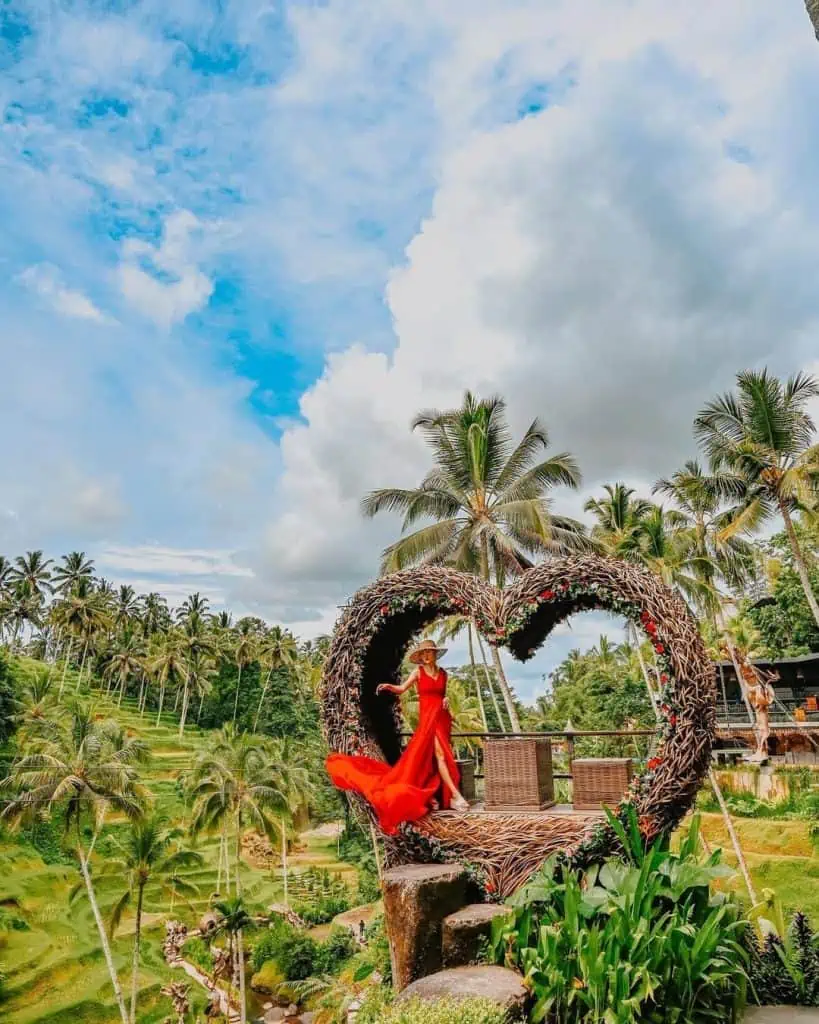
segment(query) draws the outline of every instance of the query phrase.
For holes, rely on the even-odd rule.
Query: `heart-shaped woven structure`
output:
[[[326,738],[331,751],[365,754],[394,764],[400,755],[401,710],[393,695],[374,696],[379,682],[398,681],[402,660],[409,643],[436,618],[453,615],[469,616],[489,642],[506,648],[519,660],[530,658],[555,626],[573,613],[600,608],[630,618],[653,643],[661,682],[660,706],[664,724],[650,770],[637,777],[626,800],[635,806],[644,838],[651,840],[674,827],[690,807],[708,767],[715,725],[715,675],[695,622],[683,601],[656,577],[633,565],[592,555],[581,555],[548,561],[523,573],[512,586],[502,591],[469,574],[441,567],[426,567],[385,576],[359,591],[345,608],[336,627],[323,674],[323,717]],[[389,862],[455,859],[479,865],[488,888],[502,895],[513,892],[548,855],[562,850],[571,861],[582,864],[604,856],[617,846],[614,831],[597,817],[543,812],[535,814],[433,813],[385,841]],[[370,813],[363,799],[351,797],[359,808]]]

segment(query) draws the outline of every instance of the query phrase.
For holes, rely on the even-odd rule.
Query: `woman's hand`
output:
[[[377,686],[376,691],[376,695],[380,695],[382,692],[387,692],[394,693],[398,692],[398,688],[393,684],[385,683]]]
[[[443,699],[443,707],[448,713],[450,710],[450,705],[448,697],[445,696]]]

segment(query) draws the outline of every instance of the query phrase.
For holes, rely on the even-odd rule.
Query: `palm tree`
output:
[[[815,620],[819,626],[819,605],[811,587],[806,561],[800,546],[792,519],[794,511],[814,512],[819,491],[819,446],[814,444],[815,426],[806,409],[807,402],[819,394],[819,381],[802,373],[791,377],[784,383],[763,370],[743,372],[737,375],[737,390],[718,397],[706,405],[694,422],[694,432],[709,458],[713,471],[729,471],[737,480],[740,494],[739,509],[733,520],[722,532],[723,537],[755,530],[778,513],[783,520],[798,574]]]
[[[180,622],[195,616],[203,619],[207,613],[209,602],[207,598],[196,592],[185,599],[176,613]]]
[[[62,694],[74,639],[82,644],[82,655],[76,689],[79,691],[90,642],[95,633],[110,626],[110,622],[105,605],[105,596],[87,579],[80,579],[72,591],[55,605],[53,614],[56,622],[67,632],[71,638],[64,663],[60,689],[60,699]]]
[[[311,778],[309,769],[304,766],[304,752],[303,743],[297,750],[289,737],[267,740],[268,769],[273,769],[274,773],[270,779],[274,789],[282,795],[283,799],[278,806],[279,829],[280,833],[283,886],[283,894],[285,906],[289,906],[287,849],[288,831],[292,825],[297,811],[306,806],[315,792],[315,786]]]
[[[267,672],[254,721],[253,732],[257,731],[259,719],[273,671],[290,668],[295,664],[298,653],[297,644],[292,634],[278,626],[273,626],[262,640],[259,653],[262,664],[267,666]]]
[[[140,611],[140,601],[132,587],[128,585],[121,585],[117,594],[114,618],[114,625],[121,630],[127,630],[131,628]]]
[[[214,672],[214,659],[218,652],[218,647],[213,637],[206,631],[203,619],[196,610],[190,610],[182,619],[184,626],[180,638],[180,647],[184,656],[186,668],[183,680],[183,700],[179,731],[179,739],[183,737],[189,706],[190,695],[198,693],[202,699],[210,686],[210,682]]]
[[[214,909],[219,913],[220,917],[215,929],[217,933],[222,932],[228,934],[228,950],[230,963],[238,962],[240,985],[240,1012],[242,1024],[246,1023],[245,974],[244,958],[242,946],[242,938],[243,930],[252,924],[252,920],[246,910],[241,894],[234,897],[214,904]]]
[[[159,645],[148,658],[145,665],[146,669],[153,677],[159,685],[160,691],[156,724],[159,725],[164,704],[166,688],[169,683],[178,689],[187,682],[188,666],[182,644],[182,633],[178,630],[174,629],[161,636]]]
[[[135,764],[144,757],[144,746],[130,742],[118,750],[114,749],[104,724],[96,720],[91,709],[78,707],[72,710],[63,726],[50,738],[34,742],[13,764],[9,776],[0,782],[0,788],[10,791],[12,796],[0,816],[15,824],[38,817],[44,812],[62,811],[66,835],[74,834],[74,847],[102,946],[122,1024],[130,1024],[105,927],[96,898],[89,865],[94,842],[103,824],[107,810],[111,807],[134,821],[142,814],[148,798],[147,792],[138,780]],[[88,849],[84,846],[82,824],[89,816],[94,824],[94,837]]]
[[[576,521],[553,514],[547,494],[556,484],[576,488],[581,478],[574,458],[566,452],[540,460],[549,443],[548,434],[538,420],[533,421],[518,444],[514,445],[505,417],[505,403],[498,397],[480,401],[468,391],[459,410],[422,412],[415,418],[411,429],[420,429],[433,453],[435,465],[418,487],[411,489],[387,488],[374,491],[363,499],[362,510],[369,517],[383,511],[403,512],[402,538],[383,551],[382,572],[392,572],[414,564],[449,563],[502,585],[507,577],[531,566],[533,557],[575,550],[586,546],[583,529]],[[520,730],[517,711],[497,650],[493,645],[493,659],[513,730]],[[406,535],[408,529],[423,518],[433,522]]]
[[[607,497],[587,499],[583,509],[594,517],[595,523],[591,531],[591,537],[606,554],[616,558],[627,558],[635,552],[639,544],[639,539],[645,518],[654,507],[650,501],[636,497],[634,489],[628,487],[620,481],[613,485],[609,484],[603,485]]]
[[[256,659],[258,642],[256,634],[251,629],[251,623],[247,620],[242,620],[238,625],[235,635],[235,641],[233,647],[233,657],[238,669],[238,673],[232,721],[236,725],[239,695],[241,687],[241,680],[243,667],[250,664]]]
[[[754,565],[755,551],[749,542],[736,535],[723,536],[725,530],[737,513],[735,508],[724,508],[725,502],[738,499],[742,486],[731,473],[706,474],[697,460],[689,460],[668,479],[660,479],[654,484],[653,493],[663,493],[674,502],[680,531],[687,533],[690,538],[692,551],[700,558],[700,569],[704,574],[701,581],[715,591],[717,581],[721,579],[734,590],[741,588],[755,571]],[[704,609],[715,620],[719,605]]]
[[[115,679],[119,684],[119,695],[118,706],[121,706],[123,697],[126,691],[128,682],[132,679],[142,675],[144,668],[144,658],[145,652],[140,639],[134,632],[127,631],[118,639],[116,648],[110,657],[105,673],[109,681],[109,692],[111,692],[111,684]]]
[[[151,592],[141,597],[139,615],[143,632],[146,637],[150,637],[169,628],[171,622],[166,599],[161,595],[155,592]]]
[[[52,573],[53,588],[57,592],[64,595],[73,590],[81,580],[92,581],[94,572],[94,561],[87,558],[84,552],[74,551],[62,557],[62,564],[55,567]]]
[[[15,649],[26,623],[36,626],[42,625],[41,610],[43,601],[42,596],[27,577],[18,578],[1,603],[2,612],[4,621],[9,623],[11,627],[11,648]]]
[[[0,598],[8,589],[12,580],[12,573],[13,569],[12,565],[5,556],[0,555]]]
[[[132,965],[130,1023],[135,1024],[142,923],[145,890],[149,883],[158,883],[164,889],[185,895],[195,895],[198,891],[197,887],[178,876],[180,870],[200,866],[204,858],[193,850],[177,847],[176,842],[183,834],[180,828],[167,828],[164,822],[155,816],[132,822],[123,842],[112,836],[113,842],[120,852],[120,856],[108,862],[105,873],[127,878],[127,887],[112,909],[109,924],[111,938],[115,934],[125,910],[136,896],[135,917],[135,933]]]
[[[241,896],[241,841],[245,824],[249,824],[269,838],[279,829],[278,816],[288,811],[287,794],[280,787],[280,767],[272,762],[265,744],[254,736],[237,732],[231,724],[223,726],[213,750],[205,752],[197,762],[191,777],[191,794],[194,800],[190,831],[194,834],[232,826],[235,833],[235,859],[234,876],[237,898]],[[240,979],[241,1024],[246,1022],[245,983],[241,927],[237,932]]]
[[[18,556],[14,562],[14,567],[11,571],[10,577],[13,582],[27,582],[32,590],[42,602],[46,595],[52,592],[50,567],[53,563],[53,559],[45,559],[42,550],[28,551],[24,556]]]

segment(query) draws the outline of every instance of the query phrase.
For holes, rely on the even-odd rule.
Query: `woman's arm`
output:
[[[389,692],[400,696],[413,686],[417,681],[419,669],[415,668],[404,684],[399,685],[387,683],[381,684],[376,688],[376,696],[383,692]]]

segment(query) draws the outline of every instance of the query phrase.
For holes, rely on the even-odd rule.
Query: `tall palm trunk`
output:
[[[746,861],[729,811],[724,799],[721,789],[713,769],[709,768],[709,780],[721,810],[738,862],[749,896],[752,905],[757,904],[757,898]]]
[[[658,722],[660,721],[660,716],[655,693],[643,655],[641,648],[640,639],[636,626],[630,620],[627,626],[631,641],[634,643],[638,659],[655,716]]]
[[[289,908],[288,868],[287,853],[287,843],[285,819],[281,818],[281,838],[282,860],[283,882],[283,896],[285,907]]]
[[[519,733],[521,729],[510,688],[505,674],[497,647],[490,645],[492,649],[492,657],[498,681],[509,718],[511,731]],[[487,537],[484,533],[481,537],[481,569],[484,580],[488,583],[490,579],[489,550]]]
[[[62,676],[58,696],[58,700],[61,701],[65,684],[67,671],[70,661],[73,645],[73,636],[69,641],[68,650],[65,658]]]
[[[511,690],[509,686],[501,660],[498,648],[494,645],[490,644],[492,657],[498,680],[510,722],[511,731],[518,734],[521,730],[520,723]]]
[[[87,893],[97,927],[104,956],[108,969],[116,1001],[123,1024],[130,1024],[128,1014],[113,959],[106,929],[97,902],[87,862],[81,846],[78,841],[77,850],[81,870]]]
[[[815,621],[819,626],[819,604],[812,590],[807,565],[797,537],[789,511],[781,501],[779,506],[799,577],[807,600]],[[819,6],[819,0],[816,1]]]
[[[164,701],[166,685],[165,681],[160,683],[160,688],[159,703],[158,712],[156,721],[156,725],[159,726],[160,724]]]
[[[485,651],[480,633],[476,629],[476,636],[481,656],[488,687],[498,721],[500,730],[503,732],[507,731],[497,698],[494,685],[491,678]]]
[[[232,721],[234,726],[235,726],[237,718],[238,704],[239,694],[241,686],[242,668],[242,663],[239,661],[238,668],[238,674]]]
[[[240,1014],[241,1024],[246,1024],[247,1020],[245,984],[245,968],[243,950],[243,938],[242,929],[238,929],[236,934],[237,940],[237,950],[239,973],[240,997]],[[241,877],[240,873],[241,851],[241,837],[242,829],[241,814],[237,812],[236,858],[235,873],[235,883],[237,897],[241,897]]]
[[[187,716],[189,700],[189,688],[187,680],[184,685],[182,708],[178,735],[179,739],[182,739],[184,735],[184,729]]]
[[[135,933],[133,953],[130,1016],[130,1024],[136,1024],[136,1010],[138,987],[138,981],[143,905],[145,882],[140,881],[138,885],[138,892],[135,922]]]
[[[273,666],[271,665],[266,677],[262,690],[254,721],[253,732],[256,733],[258,726],[258,722],[273,670]]]
[[[478,677],[474,655],[472,624],[470,620],[467,624],[468,645],[470,662],[473,678],[475,682],[480,713],[483,726],[484,732],[488,732],[488,724],[484,705],[483,701],[482,688]]]
[[[83,648],[83,652],[75,693],[79,692],[85,665],[87,654],[89,640],[87,637]]]

